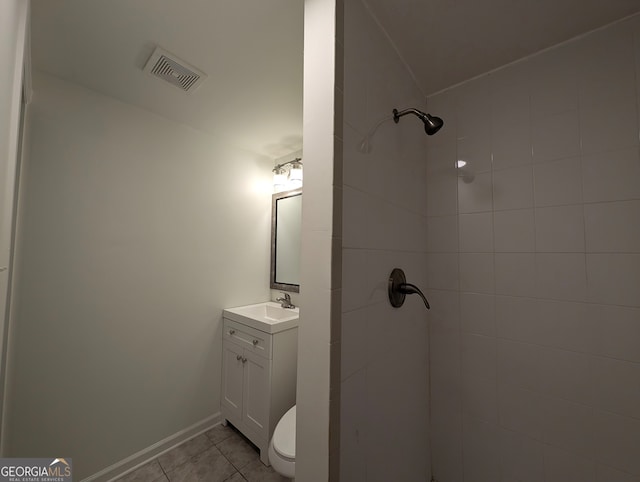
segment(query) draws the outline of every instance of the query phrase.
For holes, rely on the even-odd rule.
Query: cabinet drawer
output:
[[[223,339],[231,341],[257,354],[266,358],[271,359],[271,351],[272,339],[271,335],[252,328],[228,319],[224,319],[223,330]]]

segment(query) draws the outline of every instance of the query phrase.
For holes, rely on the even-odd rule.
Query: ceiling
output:
[[[303,4],[302,0],[32,0],[32,53],[33,67],[222,138],[237,146],[275,159],[299,150],[302,145],[302,92]],[[170,84],[144,73],[142,69],[157,45],[206,73],[208,77],[197,90],[187,94]]]
[[[33,67],[219,137],[237,146],[275,159],[298,151],[302,145],[302,98],[303,0],[32,0],[32,51]],[[640,0],[364,0],[392,39],[425,94],[432,93],[636,12],[640,11]],[[196,91],[187,94],[164,82],[145,74],[142,69],[155,47],[160,46],[206,73],[209,77]]]
[[[640,0],[363,0],[370,8],[379,22],[393,40],[398,51],[413,72],[423,92],[428,95],[589,31],[640,11]]]

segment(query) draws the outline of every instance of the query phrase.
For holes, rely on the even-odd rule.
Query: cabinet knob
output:
[[[259,340],[255,339],[253,341],[253,345],[256,346],[259,342]]]
[[[230,329],[229,331],[229,335],[234,335],[236,331],[234,329]]]
[[[242,363],[246,363],[247,359],[248,358],[244,357],[242,359]]]
[[[240,361],[241,359],[242,361],[242,357],[241,355],[237,355],[236,360]],[[244,363],[244,360],[243,361]]]

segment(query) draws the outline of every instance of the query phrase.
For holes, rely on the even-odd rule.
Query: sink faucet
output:
[[[276,298],[276,301],[281,303],[281,307],[286,309],[287,308],[291,309],[295,308],[295,305],[291,302],[291,298],[289,294],[283,292],[284,297],[282,297]]]

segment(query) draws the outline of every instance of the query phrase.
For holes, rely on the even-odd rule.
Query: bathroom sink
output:
[[[271,302],[264,302],[256,304],[232,308],[224,309],[223,313],[225,318],[238,322],[267,333],[275,333],[289,329],[297,326],[299,317],[299,308],[289,309],[282,308],[279,303]]]

